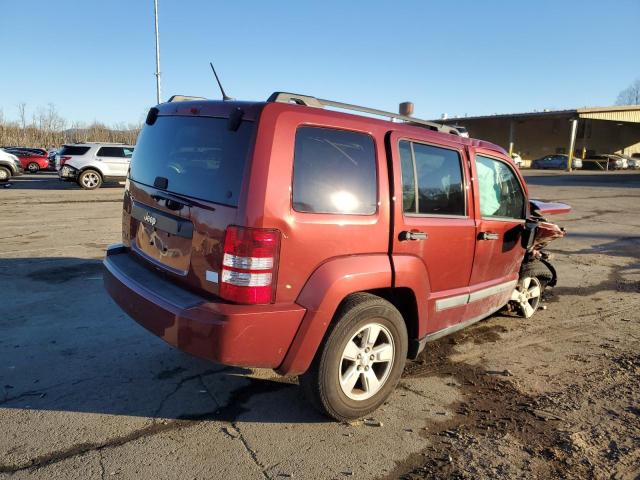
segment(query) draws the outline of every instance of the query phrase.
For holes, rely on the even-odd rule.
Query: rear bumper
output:
[[[76,168],[69,165],[64,165],[58,171],[58,175],[61,180],[76,180],[78,175],[78,171]]]
[[[305,309],[296,304],[278,305],[236,305],[212,301],[194,294],[161,277],[138,263],[121,244],[108,247],[104,263],[104,281],[106,289],[119,306],[138,323],[170,344],[190,354],[227,365],[252,367],[275,368],[281,364],[305,313]]]

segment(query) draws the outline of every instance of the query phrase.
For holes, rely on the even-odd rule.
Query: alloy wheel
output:
[[[365,325],[356,332],[347,343],[342,354],[339,369],[339,380],[342,391],[347,397],[353,400],[365,400],[376,394],[383,386],[387,380],[392,369],[395,356],[395,347],[392,335],[386,327],[376,322],[372,322]]]
[[[93,172],[86,172],[82,177],[82,184],[87,188],[92,189],[90,188],[95,188],[98,184],[100,180],[98,174],[97,174]]]
[[[520,285],[516,288],[512,294],[511,300],[516,303],[522,314],[526,318],[530,318],[538,308],[541,301],[543,288],[541,282],[537,277],[532,276],[523,278]]]

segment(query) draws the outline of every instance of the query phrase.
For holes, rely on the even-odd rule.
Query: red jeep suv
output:
[[[151,109],[137,143],[125,189],[122,244],[110,246],[105,259],[105,287],[122,309],[148,330],[185,352],[228,365],[272,368],[283,374],[300,374],[300,384],[314,406],[340,421],[361,417],[377,408],[391,393],[399,379],[407,358],[415,358],[428,342],[489,316],[514,299],[534,311],[552,274],[538,261],[524,286],[522,269],[528,247],[530,209],[525,182],[509,156],[499,146],[459,136],[457,129],[391,113],[294,94],[275,93],[265,102],[212,101],[180,96]],[[338,111],[334,108],[388,117],[384,120]]]

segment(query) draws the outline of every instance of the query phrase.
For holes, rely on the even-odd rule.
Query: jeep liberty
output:
[[[407,359],[414,359],[431,341],[481,320],[508,305],[526,317],[534,314],[545,286],[555,284],[555,273],[534,238],[538,225],[551,225],[545,241],[565,234],[542,219],[541,213],[564,213],[569,207],[559,204],[530,203],[525,181],[506,151],[493,144],[460,136],[457,129],[401,115],[277,91],[265,102],[215,101],[179,96],[150,110],[136,146],[124,194],[121,244],[109,246],[105,260],[105,287],[121,308],[145,328],[185,352],[227,365],[271,368],[283,374],[300,375],[300,385],[312,405],[338,421],[363,417],[380,406],[395,388]],[[339,111],[335,108],[386,117],[382,119]]]

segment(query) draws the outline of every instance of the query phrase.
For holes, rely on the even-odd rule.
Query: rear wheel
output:
[[[6,168],[4,167],[0,167],[0,182],[4,182],[8,181],[11,176],[11,172]]]
[[[300,385],[313,406],[323,413],[339,421],[353,420],[372,412],[384,402],[394,389],[401,375],[406,360],[408,343],[406,327],[402,316],[394,306],[382,298],[369,294],[362,293],[350,296],[342,305],[337,313],[334,321],[309,370],[300,377]]]
[[[92,190],[100,187],[102,183],[102,178],[100,174],[96,171],[91,169],[86,169],[88,170],[83,171],[78,178],[78,184],[84,189]]]
[[[33,162],[32,162],[27,165],[27,170],[31,173],[37,173],[39,170],[39,166],[37,163]]]

